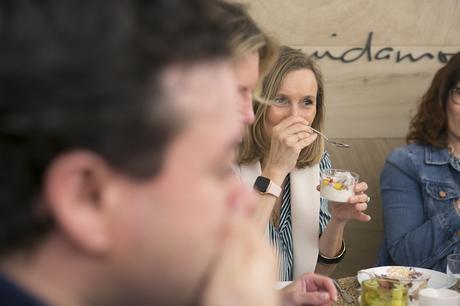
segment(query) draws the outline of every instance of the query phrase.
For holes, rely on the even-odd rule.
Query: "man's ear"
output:
[[[107,197],[103,196],[109,187],[112,169],[101,158],[92,153],[84,151],[76,151],[64,154],[53,161],[44,179],[44,193],[45,203],[56,222],[57,229],[75,246],[83,251],[103,255],[110,247],[111,242],[110,227],[110,214],[111,204],[106,202]]]

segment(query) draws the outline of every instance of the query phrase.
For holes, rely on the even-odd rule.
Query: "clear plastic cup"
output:
[[[360,299],[360,306],[405,306],[409,305],[408,293],[408,289],[407,285],[397,280],[369,279],[362,282],[362,293]]]
[[[453,289],[459,291],[460,291],[460,253],[455,253],[457,254],[451,254],[447,256],[447,263],[446,272],[448,276],[447,281],[448,281],[448,285],[453,283],[454,284]]]
[[[329,169],[321,172],[320,176],[321,180],[320,185],[320,196],[330,201],[346,203],[350,197],[354,195],[354,187],[359,180],[359,175],[353,172],[345,170],[337,169]]]

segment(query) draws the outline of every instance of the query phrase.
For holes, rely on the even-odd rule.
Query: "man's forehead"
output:
[[[163,81],[163,87],[170,101],[173,101],[175,110],[186,112],[188,115],[211,116],[236,113],[238,112],[237,103],[237,87],[235,78],[230,64],[226,61],[217,61],[201,62],[191,65],[175,65],[165,71]]]
[[[232,152],[240,137],[241,129],[241,123],[238,105],[238,91],[232,67],[227,61],[194,64],[193,66],[176,66],[165,71],[163,81],[163,88],[166,95],[166,101],[173,103],[172,109],[180,113],[186,123],[180,143],[187,146],[187,155],[191,154],[191,146],[198,148],[200,156],[203,152],[203,148],[207,148],[207,153],[217,152],[221,153]]]

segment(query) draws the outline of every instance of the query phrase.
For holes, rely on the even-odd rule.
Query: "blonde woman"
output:
[[[346,248],[343,238],[344,227],[349,219],[356,219],[362,221],[369,221],[371,217],[364,213],[369,197],[363,192],[367,190],[367,185],[364,181],[355,186],[356,195],[351,197],[347,204],[331,203],[321,199],[317,190],[320,171],[331,167],[329,156],[324,150],[324,141],[311,131],[310,126],[322,132],[324,117],[324,88],[321,73],[312,60],[300,51],[287,47],[281,47],[279,58],[262,82],[261,97],[270,103],[258,103],[254,105],[255,119],[244,139],[240,149],[238,158],[239,172],[244,182],[260,190],[255,218],[261,229],[268,229],[269,238],[277,250],[280,261],[280,280],[291,280],[306,272],[315,272],[328,275],[345,254]],[[261,189],[260,182],[270,183],[270,189]]]

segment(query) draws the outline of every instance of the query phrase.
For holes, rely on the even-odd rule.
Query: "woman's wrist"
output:
[[[334,233],[337,229],[343,230],[345,227],[349,219],[341,219],[334,216],[331,216],[331,218],[329,221],[327,226],[334,229]]]
[[[326,230],[320,235],[319,240],[319,246],[320,244],[319,251],[320,253],[326,256],[333,257],[340,253],[341,244],[343,243],[344,226],[342,223],[338,224],[335,223],[331,220],[328,224]]]
[[[321,253],[321,250],[318,254],[318,261],[324,264],[330,265],[339,263],[344,257],[346,253],[346,246],[344,240],[342,240],[341,246],[339,251],[338,252],[335,256],[327,256]]]
[[[281,186],[287,174],[280,170],[276,168],[272,167],[265,167],[262,171],[261,175],[268,178],[274,182],[278,185]]]

